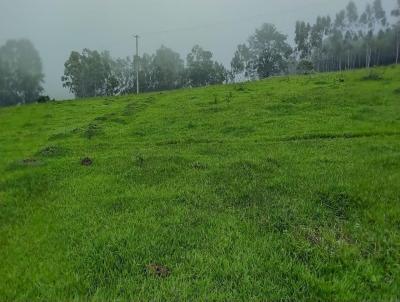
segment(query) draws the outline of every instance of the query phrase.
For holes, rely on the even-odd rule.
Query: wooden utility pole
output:
[[[141,93],[140,92],[139,81],[139,66],[140,68],[139,61],[139,36],[137,35],[135,35],[136,43],[136,86],[137,94]]]

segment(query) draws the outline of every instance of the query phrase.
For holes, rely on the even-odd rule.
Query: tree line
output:
[[[375,65],[386,65],[395,63],[399,64],[400,38],[400,0],[397,0],[397,7],[388,14],[383,8],[381,0],[375,0],[371,3],[368,3],[363,11],[359,11],[355,3],[351,0],[346,8],[337,13],[334,19],[329,16],[318,16],[314,24],[306,23],[302,21],[297,21],[295,32],[296,54],[298,58],[312,63],[314,69],[321,72],[326,71],[348,70],[349,69],[369,67]],[[388,22],[391,17],[394,22]]]
[[[383,8],[381,0],[375,0],[371,3],[368,3],[363,11],[359,12],[356,4],[352,1],[333,18],[329,16],[318,16],[313,24],[302,21],[296,21],[294,46],[293,50],[286,42],[287,37],[278,32],[273,25],[266,24],[253,35],[249,39],[247,43],[239,45],[231,64],[233,74],[243,79],[265,78],[269,76],[295,72],[302,73],[314,71],[323,72],[347,70],[357,68],[367,68],[378,65],[398,64],[400,47],[400,0],[397,0],[396,8],[388,14]],[[393,22],[388,21],[391,16]]]
[[[65,64],[65,72],[62,78],[63,86],[69,89],[77,98],[96,96],[128,94],[136,92],[136,70],[139,65],[139,79],[141,91],[146,92],[176,89],[184,87],[196,87],[223,83],[227,81],[229,72],[222,64],[213,60],[213,54],[197,45],[193,47],[186,59],[186,65],[178,53],[162,45],[153,55],[144,54],[140,57],[113,59],[108,52],[101,52],[84,49],[81,53],[73,51]]]
[[[297,21],[295,27],[295,38],[293,48],[289,43],[287,37],[271,24],[265,23],[251,35],[245,43],[238,45],[229,70],[220,63],[213,60],[213,54],[196,45],[186,57],[186,64],[177,52],[163,46],[152,55],[146,54],[140,57],[113,60],[107,52],[100,53],[85,49],[81,54],[73,52],[65,64],[64,87],[68,88],[78,97],[109,95],[132,93],[136,91],[136,68],[140,65],[139,76],[141,90],[145,92],[212,85],[252,79],[259,79],[291,73],[326,72],[399,63],[400,39],[400,0],[397,0],[396,8],[388,14],[383,8],[381,0],[374,0],[360,13],[353,0],[333,18],[329,16],[318,16],[313,24]],[[389,17],[393,20],[391,24]]]
[[[162,46],[153,54],[114,59],[107,51],[101,52],[85,49],[81,52],[72,51],[64,65],[63,86],[79,98],[128,94],[135,92],[138,72],[141,91],[146,92],[203,86],[255,79],[259,79],[291,73],[328,72],[370,67],[376,65],[398,64],[400,48],[400,0],[396,0],[396,7],[388,13],[383,8],[381,0],[373,0],[360,11],[352,0],[334,16],[318,16],[313,24],[297,20],[294,31],[295,35],[294,43],[289,43],[287,36],[280,32],[274,25],[266,23],[256,30],[246,41],[238,46],[231,62],[230,69],[213,59],[213,54],[198,45],[194,46],[184,61],[180,54],[169,48]],[[11,40],[0,48],[0,105],[46,101],[49,97],[41,97],[43,80],[42,66],[38,52],[28,40]]]

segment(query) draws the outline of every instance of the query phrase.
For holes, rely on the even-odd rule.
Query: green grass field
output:
[[[0,301],[380,301],[400,300],[400,67],[374,69],[370,78],[367,70],[307,76],[282,77],[250,83],[110,98],[48,103],[0,109]]]

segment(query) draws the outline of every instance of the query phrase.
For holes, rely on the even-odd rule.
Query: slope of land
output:
[[[400,299],[400,68],[389,67],[372,70],[307,76],[284,77],[249,83],[169,92],[41,104],[0,109],[0,301],[158,301],[162,300],[235,301],[319,300],[326,301],[387,301]]]

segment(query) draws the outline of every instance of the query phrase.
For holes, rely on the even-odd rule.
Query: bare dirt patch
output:
[[[93,164],[93,160],[91,158],[87,157],[83,158],[81,161],[81,165],[84,166],[91,166]]]
[[[162,265],[156,264],[150,264],[146,266],[146,272],[151,275],[162,278],[166,278],[166,277],[170,276],[171,272],[170,269]]]

